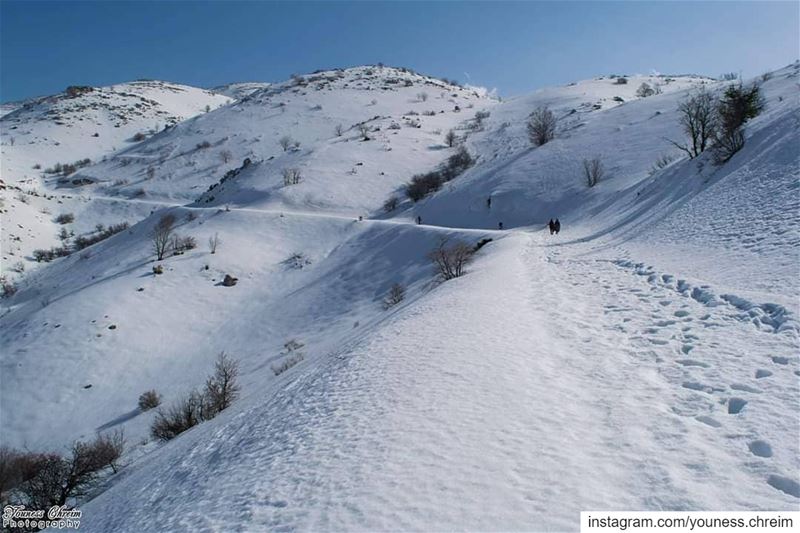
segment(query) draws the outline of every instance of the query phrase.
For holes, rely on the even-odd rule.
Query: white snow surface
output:
[[[481,530],[576,530],[581,510],[798,510],[800,506],[800,353],[798,349],[800,141],[797,62],[763,81],[766,111],[747,125],[747,145],[720,168],[706,155],[689,161],[665,139],[682,140],[675,106],[687,91],[703,83],[716,92],[726,84],[697,76],[629,76],[625,86],[606,76],[500,102],[473,88],[461,88],[399,69],[368,67],[323,72],[257,89],[213,111],[190,118],[75,174],[93,182],[76,190],[45,179],[37,185],[54,200],[31,197],[29,204],[68,201],[80,233],[99,221],[137,220],[128,231],[19,276],[19,293],[3,302],[0,337],[2,443],[50,451],[104,431],[124,429],[128,446],[123,469],[81,507],[85,531]],[[139,393],[156,388],[168,405],[202,384],[220,350],[240,361],[242,396],[232,407],[165,444],[148,440],[154,412],[135,408]],[[414,205],[400,196],[412,174],[433,170],[454,152],[442,143],[447,130],[455,129],[478,162],[439,191]],[[461,278],[441,283],[426,255],[443,239],[473,243],[490,237]],[[161,261],[166,273],[155,277],[149,231],[166,211],[178,217],[177,233],[196,237],[199,248]],[[525,117],[544,103],[560,116],[558,137],[549,144],[532,149],[525,133]],[[592,189],[582,181],[581,160],[597,155],[603,159],[607,175]],[[288,358],[282,345],[293,338],[303,343],[303,359],[278,376],[274,370]],[[394,282],[407,287],[405,301],[386,310],[381,301]],[[663,94],[638,99],[634,92],[642,82],[661,83]],[[282,169],[301,168],[302,182],[284,187]],[[385,214],[381,205],[392,194],[402,199],[397,211]],[[301,144],[285,153],[276,140],[287,134]],[[557,216],[564,230],[554,237],[543,226]],[[675,158],[665,168],[652,170],[655,160],[665,153]],[[3,226],[24,220],[6,205]],[[216,233],[222,242],[213,256],[204,243]],[[234,288],[220,285],[225,273],[240,278]],[[475,111],[489,111],[481,129],[474,126]],[[356,124],[367,120],[370,140],[362,140]]]

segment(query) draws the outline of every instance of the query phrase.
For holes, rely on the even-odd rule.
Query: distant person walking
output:
[[[557,218],[554,223],[554,230],[557,235],[559,233],[561,228],[561,224],[558,218]]]
[[[504,228],[503,222],[501,222],[503,221],[499,222],[499,230],[503,230]]]
[[[555,224],[552,218],[551,218],[548,223],[548,227],[550,231],[550,234],[553,235],[555,231]]]
[[[419,226],[421,223],[421,216],[417,216],[416,221],[416,222]]]
[[[491,210],[492,199],[493,198],[489,197],[487,199],[487,209]]]

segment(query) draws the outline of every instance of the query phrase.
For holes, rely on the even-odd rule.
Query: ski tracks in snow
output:
[[[638,508],[667,510],[733,508],[742,509],[795,509],[800,493],[796,472],[800,471],[800,424],[796,416],[798,392],[797,326],[793,316],[781,307],[770,304],[758,305],[730,294],[717,297],[708,286],[695,287],[673,276],[656,273],[652,268],[626,261],[563,259],[555,248],[544,247],[549,268],[531,270],[533,281],[550,298],[540,299],[584,358],[586,369],[606,385],[608,412],[604,423],[619,428],[619,451],[638,465],[641,500]]]

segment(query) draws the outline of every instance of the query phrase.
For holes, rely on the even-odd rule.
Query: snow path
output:
[[[276,393],[240,412],[234,409],[155,452],[150,461],[134,465],[116,487],[85,506],[86,530],[140,530],[154,523],[169,530],[222,529],[236,523],[248,530],[572,530],[582,509],[796,509],[797,499],[773,487],[798,470],[798,421],[782,413],[798,398],[792,335],[755,330],[724,306],[710,307],[606,261],[562,258],[563,249],[544,246],[544,235],[519,232],[493,244],[466,276],[443,284],[410,307],[397,310],[366,339],[320,360],[316,370],[289,378]],[[786,356],[786,364],[758,353],[750,365],[742,364],[743,349],[758,343]],[[772,372],[767,378],[756,378],[756,370]]]

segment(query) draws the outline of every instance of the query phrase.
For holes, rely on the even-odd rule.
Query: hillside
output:
[[[800,399],[797,314],[800,289],[798,70],[797,62],[762,80],[766,110],[747,125],[746,147],[720,167],[705,154],[691,161],[666,140],[683,140],[676,105],[700,84],[718,92],[727,84],[698,76],[602,77],[501,101],[479,88],[463,87],[403,69],[366,67],[320,72],[265,86],[216,88],[233,99],[113,152],[70,174],[68,182],[35,177],[41,191],[73,211],[86,232],[98,221],[129,220],[131,227],[82,251],[26,271],[15,295],[2,301],[0,324],[3,444],[49,451],[105,431],[124,430],[128,448],[123,471],[106,479],[107,490],[81,506],[87,531],[141,531],[158,522],[160,529],[325,530],[574,530],[580,509],[716,510],[796,510],[800,496],[800,422],[790,414]],[[218,353],[225,351],[240,363],[241,398],[218,416],[163,444],[148,435],[155,413],[136,406],[140,393],[155,388],[169,405],[204,383]],[[443,139],[453,129],[475,163],[416,204],[403,196],[410,177],[444,167],[458,151]],[[487,238],[462,277],[441,283],[427,255],[445,239],[474,245]],[[150,232],[164,214],[174,215],[177,235],[195,237],[198,247],[155,262]],[[524,126],[529,113],[545,104],[560,118],[556,139],[533,149]],[[595,187],[586,186],[581,160],[600,156],[607,172]],[[403,302],[387,308],[383,300],[395,282],[406,287]],[[24,221],[14,203],[4,211],[4,225]],[[642,82],[661,87],[659,95],[636,96]],[[562,233],[551,237],[544,225],[558,216]],[[300,170],[299,183],[284,183],[287,169]],[[220,245],[213,255],[205,242],[217,236]],[[221,284],[226,274],[239,278],[234,287]],[[390,197],[398,198],[396,210],[383,209]]]
[[[89,232],[99,223],[113,224],[125,219],[132,223],[140,219],[149,211],[116,205],[109,209],[107,205],[96,206],[91,198],[75,197],[74,191],[59,195],[56,190],[75,186],[81,179],[63,165],[85,166],[135,145],[166,127],[231,102],[229,98],[192,87],[159,81],[138,81],[106,87],[75,86],[60,94],[21,102],[14,110],[0,117],[0,128],[2,143],[2,180],[8,189],[1,207],[6,229],[2,236],[2,269],[3,273],[38,266],[30,260],[32,251],[37,248],[48,248],[56,244],[59,227],[52,219],[61,213],[75,213],[77,222],[68,229],[78,233]]]

